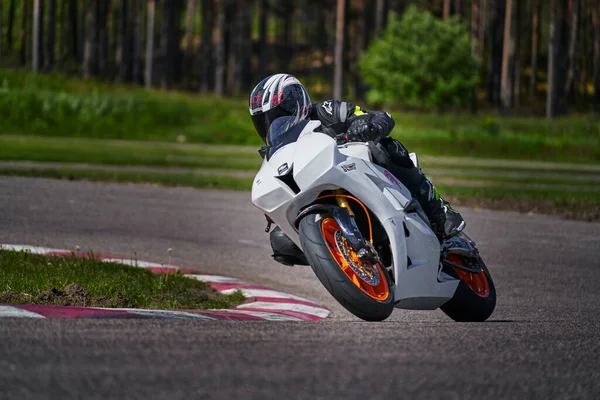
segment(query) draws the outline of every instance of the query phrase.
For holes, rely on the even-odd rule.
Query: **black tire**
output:
[[[480,257],[479,261],[481,265],[489,286],[489,294],[486,298],[478,295],[461,279],[453,298],[439,308],[454,321],[461,322],[482,322],[488,319],[494,311],[496,303],[496,292],[494,283],[488,269]],[[453,271],[448,272],[459,278],[459,276]]]
[[[369,296],[359,289],[341,269],[332,255],[324,239],[321,226],[323,219],[317,214],[310,214],[301,220],[299,228],[300,241],[305,255],[316,276],[333,297],[345,308],[354,315],[366,321],[382,321],[389,317],[394,308],[394,286],[385,268],[379,268],[387,282],[390,292],[387,300],[379,301]]]

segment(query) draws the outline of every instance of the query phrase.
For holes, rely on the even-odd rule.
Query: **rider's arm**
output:
[[[379,136],[384,137],[388,135],[393,129],[395,124],[393,119],[388,113],[377,111],[371,111],[365,110],[358,106],[345,102],[334,100],[330,100],[322,103],[313,104],[312,118],[321,120],[324,133],[334,136],[346,132],[352,127],[364,126],[370,128],[375,128]]]

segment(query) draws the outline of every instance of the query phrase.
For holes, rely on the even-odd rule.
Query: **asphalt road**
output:
[[[160,262],[167,261],[167,248],[173,248],[173,263],[203,271],[230,275],[317,300],[334,310],[329,320],[313,323],[250,323],[136,320],[0,320],[0,399],[130,398],[185,399],[193,398],[234,399],[475,398],[600,398],[600,294],[600,224],[570,221],[545,216],[463,209],[469,235],[477,241],[498,288],[498,305],[490,321],[477,324],[455,324],[439,311],[423,312],[396,310],[390,319],[379,324],[361,322],[335,303],[307,268],[280,266],[269,259],[268,237],[262,215],[250,204],[249,193],[162,188],[146,185],[97,184],[0,177],[0,243],[27,244],[61,248],[73,248]]]

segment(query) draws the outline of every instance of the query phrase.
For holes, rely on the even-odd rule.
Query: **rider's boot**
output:
[[[425,177],[418,192],[413,193],[417,198],[430,221],[434,231],[442,240],[453,236],[460,232],[464,229],[466,224],[460,213],[451,207],[449,203],[443,199],[429,179]]]

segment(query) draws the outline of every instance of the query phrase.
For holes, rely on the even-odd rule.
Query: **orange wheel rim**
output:
[[[325,218],[322,223],[322,233],[328,248],[334,259],[340,268],[353,283],[364,293],[370,297],[378,301],[385,301],[389,296],[389,287],[385,276],[381,268],[380,264],[370,265],[363,263],[357,256],[355,251],[350,248],[347,240],[342,236],[339,224],[332,218]]]
[[[476,294],[481,297],[486,298],[490,295],[490,290],[489,283],[483,269],[477,274],[472,273],[456,268],[454,268],[460,279]],[[450,254],[445,258],[449,261],[455,264],[464,265],[463,261],[458,255],[454,254]]]

